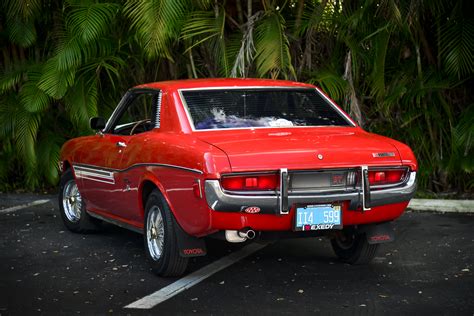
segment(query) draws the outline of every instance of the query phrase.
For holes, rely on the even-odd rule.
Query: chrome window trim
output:
[[[187,119],[192,131],[197,132],[215,131],[224,130],[246,130],[265,129],[269,129],[314,128],[343,127],[357,127],[353,120],[347,115],[330,99],[316,87],[301,87],[279,86],[224,86],[222,87],[210,87],[188,88],[177,89],[180,100],[186,114]],[[326,100],[333,109],[343,117],[350,126],[331,125],[309,126],[274,127],[248,127],[230,128],[208,129],[196,129],[186,101],[182,93],[186,91],[217,90],[238,90],[240,89],[248,89],[252,90],[265,89],[299,90],[303,89],[314,90],[325,100]]]
[[[160,107],[161,109],[161,98],[162,90],[153,88],[133,88],[126,91],[119,102],[107,121],[105,127],[101,132],[107,134],[113,134],[111,131],[112,125],[116,122],[117,116],[121,114],[123,107],[127,106],[127,102],[130,97],[135,94],[140,93],[159,94]],[[156,127],[156,119],[155,121],[155,129]]]
[[[335,102],[328,97],[317,87],[316,86],[316,91],[327,101],[329,102],[332,107],[348,121],[352,126],[352,127],[356,127],[357,126],[353,120],[344,112],[343,112]]]

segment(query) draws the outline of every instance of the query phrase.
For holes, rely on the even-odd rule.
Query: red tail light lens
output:
[[[222,187],[226,190],[233,191],[267,191],[276,190],[279,186],[279,178],[278,174],[266,174],[262,175],[223,176],[221,182]]]
[[[368,176],[370,185],[381,185],[394,184],[402,182],[405,178],[407,170],[405,169],[396,169],[374,170],[369,170]]]

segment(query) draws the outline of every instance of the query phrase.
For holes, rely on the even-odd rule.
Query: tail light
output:
[[[221,180],[221,185],[225,190],[234,191],[273,191],[279,189],[279,176],[276,172],[275,174],[261,174],[243,175],[239,175],[223,176]]]
[[[404,181],[407,173],[407,168],[389,169],[382,169],[378,170],[369,168],[368,177],[370,185],[374,186],[385,185],[390,185],[400,183]]]

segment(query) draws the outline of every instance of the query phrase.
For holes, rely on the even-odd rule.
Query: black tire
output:
[[[159,191],[155,189],[149,196],[145,208],[144,241],[146,254],[148,259],[151,263],[152,269],[155,274],[166,277],[179,276],[183,274],[187,267],[189,259],[180,256],[177,240],[175,226],[175,221],[169,207]],[[154,227],[152,223],[155,223]]]
[[[67,169],[63,174],[61,178],[58,198],[60,214],[64,224],[68,230],[78,233],[93,232],[99,229],[100,220],[91,217],[86,211],[85,202],[83,201],[79,192],[71,169]]]
[[[369,244],[365,234],[358,234],[354,229],[349,229],[338,232],[335,237],[331,239],[331,244],[334,251],[336,255],[341,261],[352,264],[366,264],[370,262],[375,256],[378,250],[379,244]]]

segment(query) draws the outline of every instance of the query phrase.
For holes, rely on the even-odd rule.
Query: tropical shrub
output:
[[[311,82],[318,85],[349,112],[366,129],[398,139],[409,144],[415,151],[420,163],[421,189],[433,192],[451,191],[472,193],[474,161],[474,103],[469,88],[473,83],[474,55],[474,22],[468,6],[470,1],[416,0],[245,0],[155,0],[101,1],[83,0],[41,1],[5,0],[0,5],[0,35],[2,48],[0,71],[0,190],[52,188],[58,181],[57,161],[61,144],[70,138],[91,133],[88,124],[89,117],[97,115],[108,116],[126,89],[138,83],[183,78],[228,77],[269,77]]]

